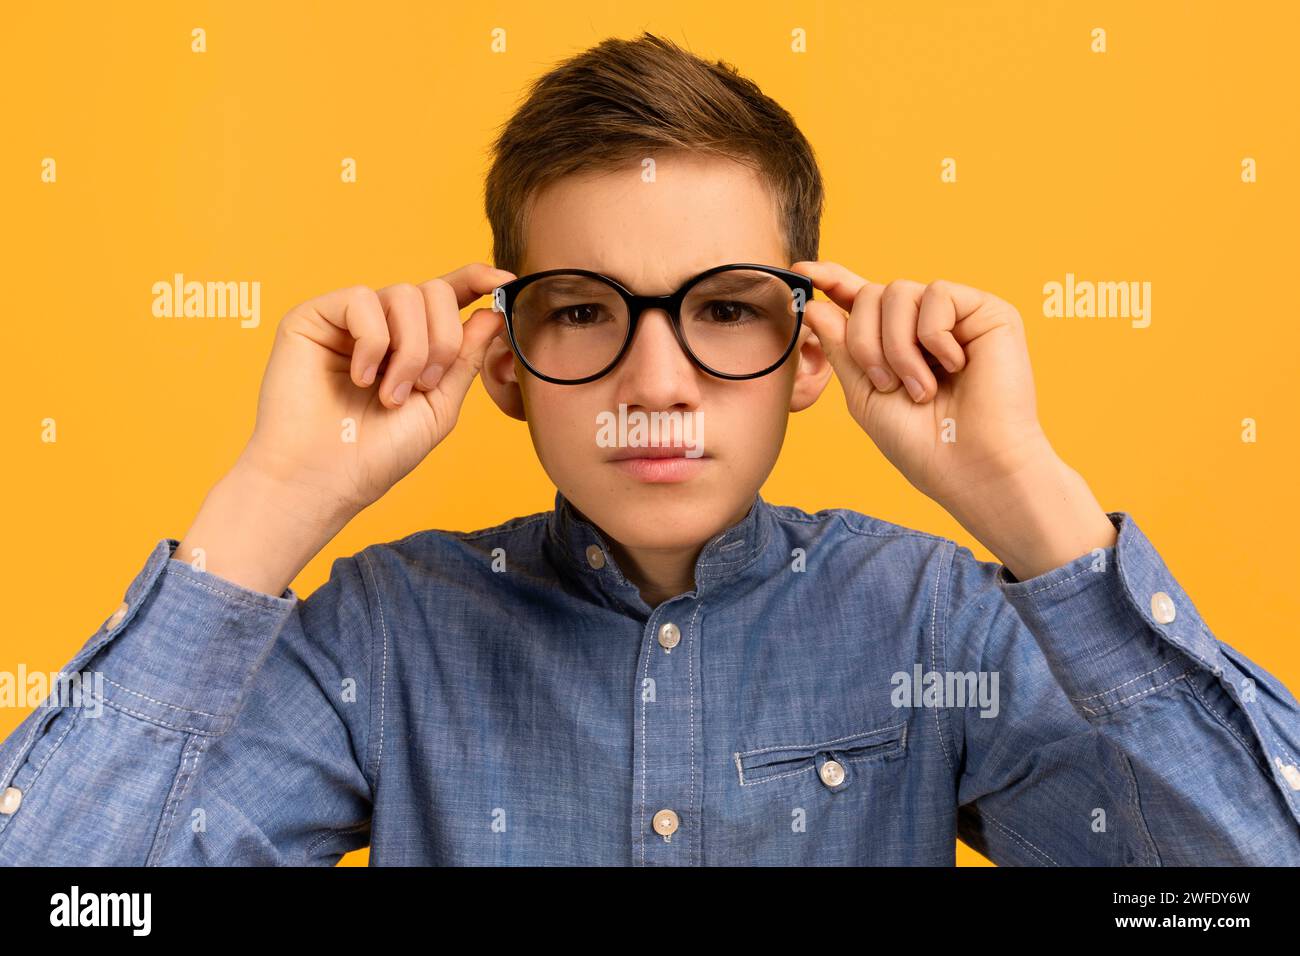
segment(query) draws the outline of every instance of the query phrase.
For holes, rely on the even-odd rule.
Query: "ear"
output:
[[[515,356],[506,337],[507,333],[503,330],[489,343],[480,375],[487,391],[495,403],[506,415],[521,421],[527,421]]]
[[[824,352],[816,335],[808,326],[804,325],[800,332],[800,340],[796,347],[796,368],[790,403],[790,412],[798,412],[812,405],[823,392],[833,373],[832,365]]]

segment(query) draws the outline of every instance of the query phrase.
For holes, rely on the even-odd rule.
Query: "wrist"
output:
[[[955,519],[996,556],[1018,580],[1024,581],[1063,565],[1095,549],[1114,546],[1117,535],[1113,524],[1082,476],[1053,453],[1032,459],[993,485],[984,488],[965,505],[948,509]]]
[[[352,516],[346,508],[308,488],[265,475],[240,461],[212,487],[173,557],[241,586],[279,597],[306,564],[337,534]]]

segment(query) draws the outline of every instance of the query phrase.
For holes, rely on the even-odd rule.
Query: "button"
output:
[[[1276,764],[1289,785],[1294,790],[1300,790],[1300,769],[1294,764],[1283,764],[1281,757],[1275,757]]]
[[[678,626],[671,622],[667,622],[659,630],[658,637],[658,641],[667,651],[676,646],[680,640],[680,632]]]
[[[116,627],[126,615],[129,609],[128,603],[123,601],[107,620],[105,626],[110,630]]]
[[[10,786],[0,796],[0,814],[10,815],[16,812],[21,804],[22,796],[22,792],[19,788]]]
[[[834,787],[842,783],[845,777],[844,768],[840,763],[834,760],[828,760],[820,767],[820,775],[821,779],[827,786]]]
[[[605,565],[605,556],[603,551],[597,544],[591,544],[586,550],[586,558],[591,568],[599,570]]]
[[[675,832],[678,827],[679,821],[677,814],[672,809],[662,809],[653,817],[653,826],[656,832],[663,836],[669,836]]]
[[[1173,621],[1176,615],[1176,610],[1172,599],[1166,592],[1158,591],[1153,594],[1151,600],[1151,611],[1156,621],[1162,624],[1167,624]]]

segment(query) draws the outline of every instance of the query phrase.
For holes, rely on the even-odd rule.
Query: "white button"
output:
[[[1151,612],[1158,623],[1167,624],[1175,620],[1176,610],[1172,599],[1166,592],[1158,591],[1151,596]]]
[[[110,630],[116,627],[126,615],[129,609],[128,603],[123,601],[106,621],[106,628]]]
[[[677,830],[679,822],[677,814],[672,809],[663,809],[656,813],[653,819],[653,826],[656,832],[663,836],[669,836]]]
[[[827,760],[821,767],[820,772],[820,776],[823,782],[828,786],[833,787],[838,785],[843,782],[845,776],[843,767],[840,763],[834,760]]]
[[[1293,764],[1283,764],[1281,758],[1275,757],[1276,764],[1284,777],[1292,789],[1296,790],[1300,790],[1300,768]]]
[[[0,797],[0,814],[10,815],[16,812],[20,805],[22,798],[22,790],[11,786],[6,789]]]
[[[603,551],[598,545],[592,544],[586,550],[586,557],[589,564],[593,569],[601,569],[605,564],[605,556]]]
[[[658,634],[658,642],[668,651],[680,642],[680,632],[678,626],[671,622],[667,622],[661,627]]]

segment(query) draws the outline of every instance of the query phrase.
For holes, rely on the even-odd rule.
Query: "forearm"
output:
[[[1116,543],[1115,528],[1082,477],[1053,453],[1037,458],[993,487],[982,487],[962,500],[942,503],[953,517],[1000,560],[1021,582],[1063,565],[1096,549],[1111,547]]]
[[[345,526],[355,513],[306,486],[295,486],[255,471],[241,460],[209,491],[195,519],[172,556],[239,585],[274,596],[280,596],[306,564]]]

